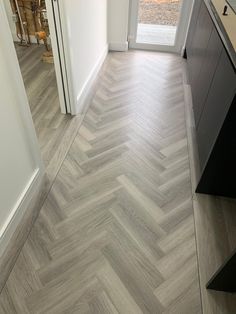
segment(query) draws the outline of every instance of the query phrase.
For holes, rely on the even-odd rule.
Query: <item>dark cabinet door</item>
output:
[[[210,89],[203,111],[201,117],[197,131],[197,135],[199,152],[200,164],[202,168],[204,168],[209,157],[218,135],[222,126],[235,94],[236,90],[236,75],[235,71],[225,50],[223,48],[220,58]]]
[[[213,23],[210,17],[204,2],[202,1],[198,18],[193,36],[191,45],[188,54],[188,65],[190,77],[190,81],[192,88],[192,92],[198,92],[195,87],[202,65],[203,59],[204,58],[213,27]]]
[[[223,45],[217,32],[215,28],[213,28],[208,44],[205,55],[203,57],[202,64],[198,78],[195,84],[195,90],[193,90],[193,94],[194,112],[196,127],[198,129],[199,122],[207,97],[213,78],[218,63],[220,58],[221,53],[223,49]]]

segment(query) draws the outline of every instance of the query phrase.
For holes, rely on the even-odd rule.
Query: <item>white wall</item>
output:
[[[83,112],[83,104],[92,82],[105,58],[108,50],[107,33],[107,0],[67,0],[62,2],[61,3],[62,24],[64,31],[65,49],[66,51],[68,72],[70,77],[70,84],[72,85],[75,107],[72,103],[72,113],[75,114]]]
[[[18,223],[23,216],[26,205],[32,195],[34,185],[42,174],[43,170],[36,138],[26,95],[14,47],[10,30],[2,2],[0,4],[0,43],[0,113],[0,208],[0,257],[3,252]]]
[[[184,49],[185,47],[188,30],[191,18],[193,5],[194,4],[194,0],[182,0],[181,8],[180,21],[179,31],[178,31],[176,39],[177,45],[177,51],[181,53],[182,54],[184,53]]]
[[[14,41],[17,41],[18,39],[16,33],[16,27],[14,22],[13,21],[12,16],[13,12],[12,14],[12,9],[10,4],[10,0],[3,0],[3,1],[5,8],[8,20],[8,21],[11,31]]]
[[[126,51],[128,48],[128,43],[127,39],[128,35],[128,31],[129,9],[129,0],[108,0],[108,31],[109,49],[111,50],[122,51]]]

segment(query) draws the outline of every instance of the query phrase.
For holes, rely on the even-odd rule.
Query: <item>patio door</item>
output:
[[[180,53],[184,47],[190,15],[193,3],[193,0],[131,0],[130,9],[129,48],[154,50]]]

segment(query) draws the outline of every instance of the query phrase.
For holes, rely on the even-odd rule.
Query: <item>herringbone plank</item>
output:
[[[130,313],[164,313],[187,314],[201,313],[201,307],[198,277],[192,200],[184,109],[182,73],[182,59],[173,55],[146,52],[109,53],[100,82],[78,134],[73,143],[35,225],[19,257],[0,298],[0,308],[2,313]]]

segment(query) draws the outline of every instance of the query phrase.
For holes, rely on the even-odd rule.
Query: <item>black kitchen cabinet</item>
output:
[[[216,30],[213,27],[208,43],[205,53],[201,61],[201,67],[199,75],[194,85],[193,93],[194,111],[195,121],[197,129],[198,129],[200,118],[210,89],[217,65],[219,61],[223,48],[223,46]]]
[[[228,57],[224,49],[223,50],[218,64],[213,79],[204,107],[199,124],[197,128],[197,135],[200,161],[202,168],[204,168],[208,160],[210,154],[215,144],[217,138],[224,123],[225,119],[233,100],[235,91],[235,82],[236,78],[234,70]],[[236,136],[233,134],[229,134],[229,136]]]
[[[193,13],[193,19],[190,24],[189,33],[186,46],[188,68],[193,100],[193,107],[197,136],[197,140],[201,172],[201,177],[196,192],[203,193],[233,197],[236,197],[236,187],[233,181],[236,174],[236,100],[236,76],[235,67],[230,57],[214,21],[204,0],[196,0]]]
[[[235,166],[236,155],[236,95],[232,102],[229,110],[222,126],[220,132],[212,149],[210,153],[207,161],[205,167],[203,167],[202,174],[196,190],[197,193],[209,194],[222,196],[236,198],[236,187],[235,183],[236,171],[236,164]]]

